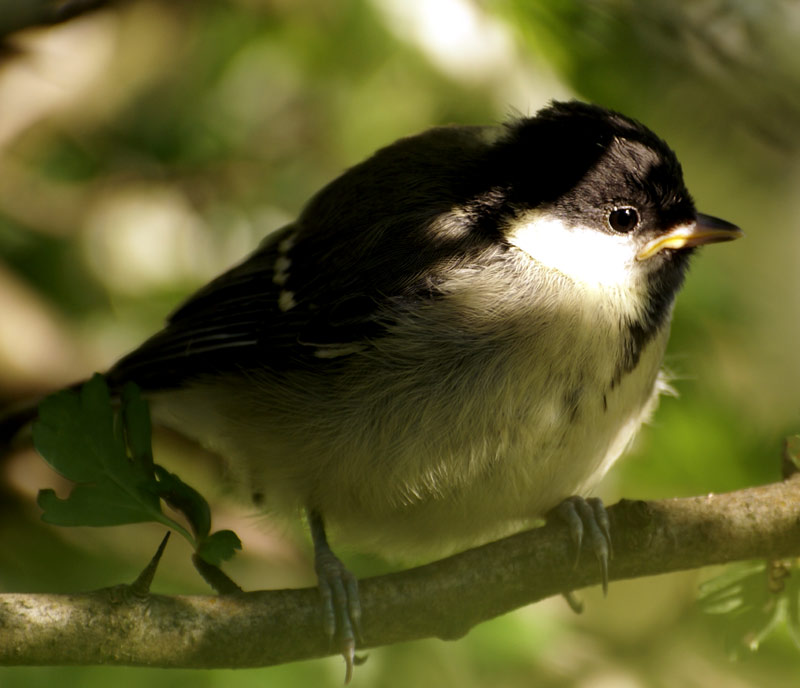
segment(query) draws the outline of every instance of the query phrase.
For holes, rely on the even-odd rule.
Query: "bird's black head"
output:
[[[512,246],[526,252],[536,264],[575,281],[598,287],[637,288],[636,301],[654,312],[653,323],[665,316],[682,279],[689,252],[694,245],[735,237],[731,231],[718,228],[700,231],[693,202],[683,182],[681,168],[672,150],[646,127],[618,113],[579,102],[554,103],[530,118],[518,118],[501,127],[440,127],[393,143],[335,180],[311,201],[299,219],[299,230],[291,261],[299,266],[301,253],[312,265],[327,264],[349,292],[404,296],[443,282],[457,265],[487,266]]]
[[[567,225],[589,227],[612,235],[635,233],[643,243],[676,226],[693,222],[697,214],[692,199],[684,184],[681,167],[674,153],[665,142],[641,124],[618,113],[588,104],[573,101],[553,104],[533,117],[516,120],[506,125],[505,134],[495,146],[494,156],[506,186],[506,203],[516,214],[534,208],[546,208],[549,214],[562,220]]]
[[[681,167],[671,148],[645,126],[618,113],[580,102],[554,103],[534,116],[509,122],[490,152],[492,174],[499,184],[493,196],[503,201],[495,206],[494,224],[505,242],[527,254],[542,269],[580,286],[574,298],[618,299],[624,327],[631,328],[639,347],[661,327],[668,315],[676,293],[682,283],[689,256],[695,246],[735,238],[741,234],[735,226],[698,214],[684,183]]]
[[[531,117],[509,122],[489,153],[491,174],[501,189],[493,195],[503,201],[494,208],[502,218],[496,223],[513,245],[524,235],[529,248],[540,247],[543,260],[556,269],[560,252],[568,265],[619,261],[618,268],[649,273],[665,290],[679,287],[688,256],[695,246],[735,238],[741,234],[733,225],[698,214],[683,180],[681,165],[668,145],[645,126],[618,113],[596,106],[574,101],[554,103]]]

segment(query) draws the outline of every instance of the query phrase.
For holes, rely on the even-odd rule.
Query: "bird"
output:
[[[111,367],[105,376],[112,391],[134,381],[149,398],[155,419],[221,454],[235,479],[265,512],[308,516],[323,607],[323,626],[351,664],[361,616],[357,580],[334,553],[328,540],[396,557],[444,554],[516,532],[555,510],[576,530],[591,529],[601,560],[610,537],[603,504],[588,495],[651,415],[668,383],[662,369],[675,299],[697,246],[737,239],[743,232],[731,223],[697,212],[674,151],[646,126],[613,110],[578,101],[554,101],[534,114],[491,126],[441,126],[395,141],[349,169],[313,196],[294,222],[268,235],[254,253],[195,293],[169,317],[165,327]]]

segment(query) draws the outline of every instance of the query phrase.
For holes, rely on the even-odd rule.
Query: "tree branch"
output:
[[[267,591],[221,596],[132,596],[126,586],[77,595],[0,594],[0,665],[32,665],[99,664],[194,668],[266,666],[325,655],[331,652],[320,626],[318,597],[315,589]],[[364,648],[433,636],[447,639],[462,636],[475,624],[552,595],[598,583],[601,572],[592,560],[578,565],[564,526],[553,523],[418,568],[362,581]],[[615,554],[610,569],[611,581],[747,559],[800,556],[800,475],[783,482],[726,494],[650,502],[624,500],[610,509]]]

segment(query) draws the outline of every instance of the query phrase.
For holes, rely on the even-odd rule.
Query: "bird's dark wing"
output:
[[[150,390],[175,387],[201,375],[269,368],[275,371],[322,365],[366,345],[384,333],[398,311],[411,310],[421,300],[436,298],[440,276],[457,264],[469,264],[499,243],[490,230],[498,224],[492,215],[504,196],[483,183],[486,144],[479,128],[439,128],[396,142],[334,180],[310,201],[297,222],[272,235],[254,254],[204,287],[172,315],[165,328],[119,362],[107,375],[112,386],[131,380]]]
[[[324,359],[354,350],[366,337],[379,335],[382,328],[374,317],[377,307],[375,299],[336,274],[339,266],[301,259],[306,253],[295,246],[298,227],[290,225],[272,235],[249,257],[202,288],[172,314],[164,328],[118,362],[107,374],[110,386],[117,387],[130,380],[147,390],[170,389],[207,374],[225,374],[267,368],[277,371],[311,365],[324,365]]]

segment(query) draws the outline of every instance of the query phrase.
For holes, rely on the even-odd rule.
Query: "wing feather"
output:
[[[353,339],[361,340],[368,331],[377,332],[373,318],[377,305],[373,298],[354,299],[353,293],[339,298],[329,290],[325,301],[338,307],[322,309],[316,305],[314,289],[287,311],[280,308],[280,296],[288,287],[275,281],[276,261],[290,249],[287,240],[297,229],[291,225],[270,236],[255,253],[199,290],[170,316],[165,327],[117,363],[106,376],[113,387],[130,380],[151,391],[173,388],[208,374],[246,373],[249,369],[266,367],[277,370],[310,365],[324,365],[320,356],[314,356],[319,345],[339,344],[341,351],[355,351]],[[336,284],[336,280],[321,273],[317,268],[313,280],[304,280],[307,286]],[[343,317],[344,305],[355,301],[359,306]],[[295,262],[295,269],[302,269],[302,263]]]

